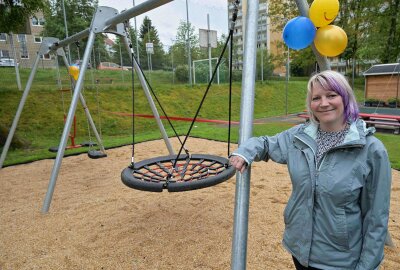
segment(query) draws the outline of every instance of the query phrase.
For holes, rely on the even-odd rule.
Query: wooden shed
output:
[[[400,63],[393,63],[391,64],[383,64],[375,65],[370,68],[363,73],[365,77],[365,99],[376,99],[381,100],[386,102],[390,99],[395,98],[400,99]]]

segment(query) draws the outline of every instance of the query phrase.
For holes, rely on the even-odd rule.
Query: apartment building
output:
[[[268,0],[259,0],[259,13],[258,20],[257,43],[257,50],[263,50],[267,51],[272,54],[276,55],[285,53],[277,45],[277,41],[282,40],[281,35],[283,35],[279,32],[272,31],[273,27],[271,24],[270,18],[268,17],[269,9],[269,5]],[[239,5],[239,10],[237,20],[235,26],[233,37],[235,46],[233,60],[232,64],[235,69],[242,69],[243,61],[243,48],[244,36],[245,22],[243,16],[246,12],[243,8],[242,3],[245,3],[245,1],[241,1]],[[228,0],[228,7],[229,17],[230,19],[234,10],[234,0]],[[275,73],[283,73],[284,75],[285,70],[283,66],[276,66]]]
[[[42,33],[45,22],[45,20],[42,12],[38,12],[27,20],[27,24],[24,33],[15,33],[11,35],[8,33],[0,33],[0,58],[14,58],[14,52],[18,63],[20,68],[31,68],[35,60],[43,38]],[[49,55],[43,55],[41,60],[39,64],[40,67],[46,68],[55,67],[55,60],[53,56]]]

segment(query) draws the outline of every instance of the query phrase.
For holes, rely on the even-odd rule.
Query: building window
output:
[[[39,18],[39,19],[36,17],[32,17],[31,22],[32,20],[32,25],[35,26],[43,26],[45,23],[45,19],[43,18]]]
[[[26,38],[25,34],[17,34],[17,38],[18,42],[22,43],[26,43]]]
[[[39,24],[39,22],[37,18],[36,17],[32,17],[31,21],[32,19],[32,26],[38,26]]]
[[[51,55],[49,54],[44,54],[44,56],[43,54],[41,58],[45,60],[51,60]]]
[[[21,59],[28,59],[29,57],[29,56],[26,43],[26,35],[24,34],[18,34],[17,37],[17,39],[20,44],[20,51]]]
[[[0,33],[0,41],[7,41],[7,34],[5,33]]]
[[[29,59],[29,56],[27,48],[25,44],[24,45],[20,47],[20,53],[21,59]]]
[[[10,58],[10,55],[8,50],[0,50],[0,58]]]
[[[34,42],[37,43],[42,43],[42,37],[38,36],[34,36]]]

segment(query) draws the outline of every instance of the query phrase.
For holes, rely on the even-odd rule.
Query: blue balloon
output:
[[[287,22],[283,30],[283,39],[289,48],[297,50],[303,49],[309,46],[313,41],[315,37],[316,33],[316,29],[314,25],[310,19],[306,17],[299,16],[294,18]]]

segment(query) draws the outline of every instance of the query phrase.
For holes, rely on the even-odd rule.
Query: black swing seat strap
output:
[[[175,192],[188,191],[213,186],[227,180],[232,177],[235,173],[234,167],[228,165],[228,159],[217,156],[201,154],[194,154],[189,156],[185,155],[180,155],[178,159],[176,155],[163,156],[141,161],[135,164],[134,167],[129,167],[123,170],[121,174],[121,178],[124,184],[131,188],[144,191],[161,192],[166,189],[170,192]]]

